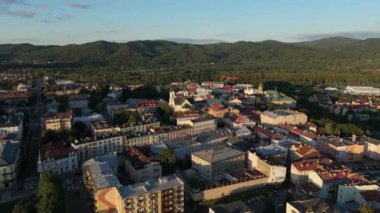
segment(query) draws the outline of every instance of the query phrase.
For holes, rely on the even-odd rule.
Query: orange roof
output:
[[[310,159],[306,160],[302,160],[297,162],[292,163],[293,166],[299,171],[313,171],[321,167],[321,166],[318,162],[318,160],[314,159]]]

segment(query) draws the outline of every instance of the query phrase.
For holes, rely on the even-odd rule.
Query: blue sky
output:
[[[380,1],[336,0],[75,0],[0,0],[0,43],[68,44],[73,43],[82,43],[100,40],[123,42],[134,40],[145,40],[164,39],[182,42],[205,43],[220,41],[233,42],[242,40],[249,41],[258,41],[272,39],[289,42],[309,40],[332,36],[341,36],[357,38],[380,37],[380,17],[379,13]]]

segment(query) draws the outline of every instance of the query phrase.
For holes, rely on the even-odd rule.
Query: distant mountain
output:
[[[191,68],[196,67],[200,69],[212,64],[214,69],[220,70],[271,71],[330,70],[345,70],[357,67],[365,69],[377,69],[380,65],[380,39],[357,40],[353,39],[335,37],[315,41],[295,43],[286,43],[271,40],[259,42],[247,42],[204,44],[190,44],[159,40],[151,41],[136,41],[125,43],[116,43],[104,41],[98,41],[89,43],[60,46],[40,46],[28,44],[8,44],[0,45],[0,68],[8,67],[13,64],[24,66],[31,64],[47,64],[51,66],[55,64],[69,64],[75,68],[79,68],[83,66],[92,68],[103,67],[109,67],[113,69],[136,69],[155,68],[159,69],[166,68],[173,68],[177,69],[183,67]]]
[[[296,43],[295,44],[308,47],[319,48],[328,48],[341,47],[346,46],[355,42],[359,40],[343,37],[331,37],[329,38],[325,38],[317,40],[311,41],[302,42]]]

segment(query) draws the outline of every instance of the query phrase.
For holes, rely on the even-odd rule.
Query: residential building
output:
[[[157,119],[153,118],[155,119],[150,119],[145,121],[141,121],[126,123],[118,126],[121,132],[125,133],[127,132],[136,131],[140,132],[149,131],[152,129],[154,129],[160,127],[160,123]]]
[[[321,155],[318,150],[306,144],[302,143],[300,144],[298,144],[291,146],[289,150],[290,154],[289,156],[291,161],[297,161],[301,159],[307,159],[316,158],[320,158],[321,156]]]
[[[68,102],[69,108],[74,109],[83,109],[88,108],[88,100],[89,96],[87,95],[83,95],[84,94],[80,95],[72,95],[68,97]]]
[[[176,121],[176,124],[179,125],[187,124],[192,120],[197,118],[201,115],[200,114],[198,111],[194,110],[186,110],[188,111],[175,112],[173,116],[173,117]]]
[[[120,195],[125,206],[125,210],[121,212],[158,212],[156,213],[173,212],[180,213],[184,212],[184,184],[182,180],[177,176],[173,175],[174,176],[167,176],[131,185],[121,187],[119,190]]]
[[[312,198],[312,199],[300,201],[296,201],[288,202],[286,204],[286,213],[339,213],[333,210],[335,209],[332,207],[326,202],[318,198]]]
[[[263,123],[276,125],[281,124],[302,124],[307,123],[307,115],[304,113],[291,110],[276,110],[272,111],[264,111],[260,116],[261,122]]]
[[[162,167],[160,164],[160,159],[158,154],[155,154],[150,151],[149,147],[133,147],[127,151],[124,156],[126,157],[125,164],[125,168],[126,172],[134,182],[142,182],[148,180],[157,178],[162,176]]]
[[[223,176],[227,172],[232,173],[244,170],[245,168],[245,157],[246,159],[245,153],[229,147],[225,146],[218,146],[207,149],[192,153],[191,158],[192,164],[192,168],[198,171],[202,176],[208,180],[215,180]]]
[[[43,119],[44,129],[45,131],[50,130],[57,131],[66,130],[70,130],[72,126],[72,121],[73,113],[71,110],[66,112],[60,113],[50,113],[43,116],[42,121]]]
[[[19,151],[19,143],[17,142],[10,141],[6,141],[3,147],[1,147],[0,152],[1,153],[0,158],[0,190],[8,188],[14,186],[16,183],[16,179],[18,167]]]
[[[285,163],[283,160],[282,163],[277,161],[273,161],[269,158],[265,156],[261,156],[255,152],[247,151],[247,169],[250,170],[256,170],[262,173],[268,177],[268,183],[281,183],[285,180],[286,176],[286,168]]]
[[[255,211],[251,211],[250,208],[241,201],[236,201],[234,202],[233,202],[225,204],[220,204],[209,208],[209,213],[252,213]]]
[[[63,143],[55,142],[57,143],[52,143],[42,146],[39,151],[39,155],[37,169],[40,174],[46,171],[50,171],[56,174],[59,174],[67,172],[75,171],[78,167],[78,157],[75,149],[70,146],[66,147]]]
[[[159,136],[154,132],[150,131],[144,132],[138,132],[130,131],[132,132],[125,133],[123,139],[123,146],[124,148],[128,148],[136,146],[138,147],[141,146],[146,146],[158,143],[160,142],[159,140]]]
[[[291,165],[290,178],[291,182],[298,186],[308,182],[308,178],[309,174],[310,173],[322,167],[321,163],[320,165],[321,160],[319,159],[303,159],[303,160],[295,162],[294,161]],[[324,161],[332,161],[327,159]]]
[[[358,210],[361,206],[365,205],[375,210],[380,211],[380,188],[377,184],[361,185],[354,185],[346,184],[344,185],[339,185],[338,188],[337,204],[345,210],[353,212]]]
[[[14,114],[10,115],[0,115],[0,136],[5,136],[14,135],[16,139],[21,140],[21,139],[23,135],[23,114]]]
[[[286,108],[292,108],[296,106],[296,100],[276,90],[267,90],[265,93],[265,97],[267,102],[270,103]]]
[[[380,140],[375,139],[370,137],[365,136],[361,136],[354,139],[352,140],[354,140],[360,144],[364,144],[364,154],[365,156],[374,160],[380,160]]]
[[[222,144],[228,140],[232,133],[228,130],[216,130],[214,131],[208,132],[195,136],[189,136],[171,140],[165,142],[168,147],[172,150],[177,159],[183,159],[190,158],[193,152],[199,151],[213,147]]]
[[[103,155],[115,152],[117,153],[121,153],[123,149],[123,136],[119,134],[111,134],[109,135],[105,135],[97,137],[80,139],[71,144],[73,148],[77,151],[78,155],[78,160],[81,161],[89,159],[94,157]]]
[[[191,134],[199,134],[204,132],[216,130],[216,121],[214,118],[208,117],[203,117],[195,119],[194,119],[189,122],[189,124],[192,128],[193,126],[193,133]]]
[[[322,137],[318,137],[317,140],[316,149],[320,151],[320,152],[328,155],[336,160],[340,162],[355,162],[362,161],[363,156],[364,152],[364,144],[361,144],[355,141],[355,142],[351,141],[332,135],[330,136]]]
[[[95,121],[91,123],[90,128],[91,132],[93,137],[105,135],[115,133],[120,131],[120,128],[118,127],[114,127],[108,124],[106,121],[102,120],[100,121]]]
[[[125,212],[124,205],[118,190],[122,185],[121,185],[109,163],[104,161],[97,161],[93,159],[85,163],[82,167],[83,181],[88,193],[88,203],[90,203],[90,211],[97,212],[115,212],[115,210],[118,212]]]

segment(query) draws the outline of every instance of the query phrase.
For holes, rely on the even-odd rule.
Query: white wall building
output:
[[[74,171],[78,168],[78,158],[77,153],[74,148],[70,147],[66,147],[60,143],[46,145],[40,149],[39,157],[38,162],[38,167],[37,169],[39,173],[46,171],[50,171],[56,174],[59,174],[67,172]]]
[[[271,183],[280,183],[284,181],[286,176],[286,167],[283,165],[279,165],[272,162],[270,160],[262,159],[255,153],[248,151],[247,154],[248,155],[247,160],[247,169],[250,170],[257,170],[264,174],[268,177],[268,182]]]

